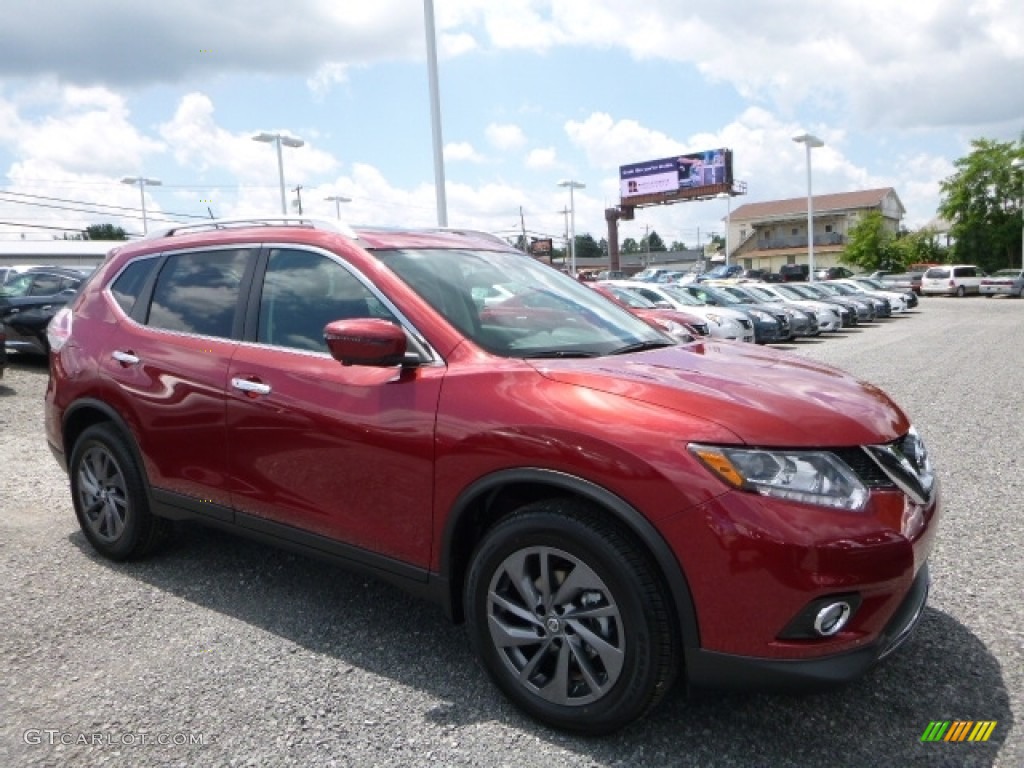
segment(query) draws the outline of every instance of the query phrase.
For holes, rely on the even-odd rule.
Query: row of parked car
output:
[[[629,280],[599,281],[587,284],[682,340],[703,336],[763,344],[787,342],[800,337],[813,337],[903,313],[919,304],[914,291],[898,291],[873,278],[850,278],[807,283],[771,283],[734,280],[664,283]]]

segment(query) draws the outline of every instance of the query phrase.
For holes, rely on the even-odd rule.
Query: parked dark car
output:
[[[728,279],[742,276],[745,270],[743,266],[739,264],[732,264],[728,265],[722,264],[714,267],[710,270],[701,274],[696,277],[696,282],[702,282],[708,280],[715,280]]]
[[[876,387],[822,363],[746,343],[712,339],[684,345],[572,278],[483,232],[359,227],[296,218],[187,224],[128,244],[112,254],[50,323],[50,379],[44,406],[46,440],[69,479],[70,498],[85,538],[97,553],[116,561],[142,557],[169,538],[172,520],[193,519],[346,564],[434,599],[466,630],[483,667],[510,700],[544,724],[591,734],[606,734],[650,712],[682,675],[688,684],[814,687],[855,679],[907,639],[927,603],[930,559],[941,513],[940,490],[923,443],[905,412]],[[569,324],[536,323],[521,291],[524,322],[485,322],[492,305],[473,300],[511,282],[545,298],[537,303]],[[403,620],[380,609],[372,621]],[[119,629],[131,646],[129,621]]]
[[[6,333],[5,326],[0,322],[0,378],[3,377],[7,362],[6,345]]]
[[[780,267],[778,274],[783,282],[804,281],[808,281],[809,269],[807,264],[785,264]]]
[[[825,280],[847,278],[853,277],[856,273],[844,267],[835,266],[833,267],[815,269],[814,276],[816,280]]]
[[[87,278],[87,271],[73,268],[39,266],[19,272],[0,287],[0,321],[6,328],[5,346],[9,350],[46,356],[49,350],[46,334],[47,326],[58,310],[74,297],[81,284]]]

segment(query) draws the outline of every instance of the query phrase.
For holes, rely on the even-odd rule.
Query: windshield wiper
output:
[[[625,354],[662,348],[675,345],[674,343],[659,341],[645,341],[624,346],[608,353],[612,355]]]
[[[542,350],[540,351],[522,355],[524,359],[555,358],[588,358],[597,357],[598,355],[594,353],[580,350]]]

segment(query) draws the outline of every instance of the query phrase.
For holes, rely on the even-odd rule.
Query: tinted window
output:
[[[61,279],[60,276],[49,274],[37,274],[33,276],[32,283],[28,295],[35,296],[49,296],[56,295],[60,290]]]
[[[929,269],[924,275],[925,278],[932,279],[940,279],[949,277],[949,269]]]
[[[954,269],[954,277],[972,277],[976,276],[976,271],[974,267],[959,267]]]
[[[253,252],[247,249],[180,253],[169,257],[158,277],[149,313],[148,325],[182,332],[230,338],[239,295],[240,283]]]
[[[319,253],[299,250],[274,249],[270,254],[261,297],[257,340],[263,343],[314,351],[328,352],[322,331],[327,324],[336,320],[375,317],[397,321],[369,289],[340,264]]]
[[[155,258],[135,261],[128,266],[114,282],[111,287],[112,294],[125,313],[130,315],[150,275],[159,261]]]

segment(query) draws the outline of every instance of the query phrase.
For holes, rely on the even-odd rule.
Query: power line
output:
[[[0,191],[0,195],[27,198],[34,200],[52,201],[54,203],[68,203],[74,206],[89,206],[93,208],[103,208],[111,210],[91,210],[83,208],[70,208],[66,206],[52,205],[47,205],[19,200],[4,200],[12,203],[37,206],[83,213],[93,213],[105,215],[120,215],[135,218],[141,218],[136,208],[109,204],[98,203],[18,192]],[[176,213],[163,211],[163,216],[183,218],[205,219],[205,216],[183,213]],[[174,219],[162,218],[166,221],[173,221]],[[160,218],[154,215],[153,218]]]

